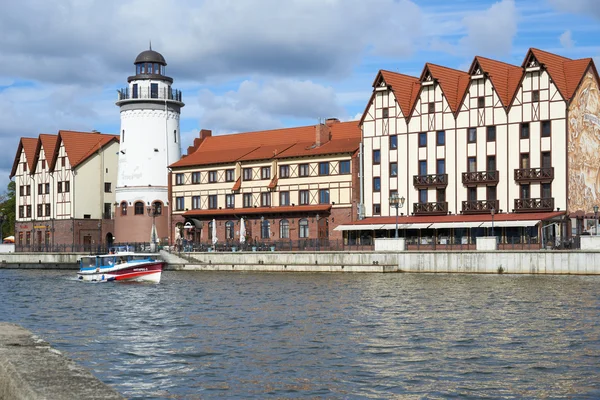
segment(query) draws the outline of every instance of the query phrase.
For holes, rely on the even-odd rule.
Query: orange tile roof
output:
[[[523,68],[510,64],[499,61],[486,58],[480,56],[476,56],[472,64],[478,63],[481,68],[489,77],[505,109],[509,107],[514,96],[517,91],[523,75]]]
[[[214,136],[206,137],[194,152],[171,165],[172,168],[235,162],[240,161],[261,160],[343,153],[353,153],[358,149],[361,137],[361,131],[357,121],[330,124],[331,140],[318,147],[314,147],[316,132],[316,126],[308,126]]]
[[[332,205],[330,204],[320,204],[318,205],[286,206],[270,207],[235,208],[215,209],[208,209],[190,210],[183,213],[183,217],[200,217],[227,216],[236,215],[240,216],[247,215],[257,215],[280,214],[298,213],[317,212],[330,212]]]
[[[239,177],[236,181],[233,187],[232,186],[232,191],[236,191],[240,190],[241,186],[241,177]]]
[[[268,189],[272,190],[276,188],[277,186],[278,180],[277,175],[274,175],[268,186]]]
[[[44,150],[47,163],[48,169],[52,165],[54,165],[54,161],[56,146],[58,142],[58,135],[48,134],[40,134],[38,144],[37,144],[35,157],[36,165],[42,146]]]
[[[59,133],[59,140],[64,144],[67,157],[72,168],[74,168],[86,160],[97,151],[113,141],[119,141],[119,136],[107,134],[70,131],[61,130]]]
[[[453,113],[456,113],[459,107],[459,103],[463,98],[465,93],[468,88],[470,80],[470,75],[465,72],[434,64],[426,63],[422,76],[428,69],[433,78],[438,82],[444,94]]]
[[[18,147],[13,164],[10,176],[11,180],[16,173],[18,166],[21,154],[24,150],[27,163],[28,167],[28,171],[30,174],[34,171],[35,163],[34,164],[35,155],[38,139],[34,138],[21,138]]]
[[[419,78],[402,74],[384,70],[381,70],[380,73],[388,86],[391,86],[391,88],[404,116],[408,118],[419,93],[420,86],[420,82]]]

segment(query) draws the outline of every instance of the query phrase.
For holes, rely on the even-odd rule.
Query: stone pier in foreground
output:
[[[48,343],[36,337],[29,331],[16,324],[4,323],[0,322],[0,399],[29,400],[64,400],[125,399],[117,391],[100,381],[87,370],[51,347]]]

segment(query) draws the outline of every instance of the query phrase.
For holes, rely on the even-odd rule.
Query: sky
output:
[[[115,103],[118,89],[126,87],[128,76],[135,74],[133,62],[137,54],[151,46],[167,60],[167,74],[174,79],[173,87],[182,91],[185,105],[181,114],[182,152],[186,150],[201,129],[211,129],[214,135],[315,124],[331,116],[347,122],[360,119],[372,91],[372,83],[379,69],[385,69],[419,77],[426,61],[466,71],[477,54],[521,66],[528,49],[534,47],[572,58],[592,57],[600,63],[600,0],[195,0],[63,0],[56,2],[41,0],[4,1],[0,15],[0,193],[6,188],[20,137],[36,137],[41,133],[57,134],[59,129],[119,133],[119,110]]]

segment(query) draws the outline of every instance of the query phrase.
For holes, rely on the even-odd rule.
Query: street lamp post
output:
[[[492,227],[491,225],[492,231],[492,236],[494,236],[494,221],[495,209],[493,206],[491,209]]]
[[[396,214],[395,233],[395,239],[398,239],[398,209],[402,207],[405,201],[405,197],[399,197],[397,192],[394,192],[390,197],[389,199],[390,205],[394,206],[396,210]]]
[[[594,212],[595,220],[595,235],[598,235],[598,212],[599,208],[596,204],[593,208]]]

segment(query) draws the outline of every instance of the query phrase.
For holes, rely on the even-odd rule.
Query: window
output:
[[[540,91],[538,90],[533,90],[532,93],[532,102],[539,102],[540,98]]]
[[[176,210],[180,211],[184,209],[184,197],[176,197]]]
[[[61,166],[64,167],[66,166],[66,156],[62,156],[64,157],[61,157]],[[124,130],[123,132],[123,141],[124,139]]]
[[[468,201],[473,202],[477,201],[477,188],[475,187],[468,187],[467,190],[467,195]]]
[[[70,192],[70,181],[65,181],[64,184],[64,192],[66,193]],[[29,195],[29,190],[28,193]]]
[[[42,204],[38,204],[37,207],[37,217],[43,217],[43,206]]]
[[[551,152],[542,152],[541,155],[541,167],[544,168],[550,168],[552,164],[551,161]]]
[[[487,171],[496,171],[496,157],[493,155],[489,155],[491,156],[487,156]]]
[[[235,233],[234,225],[233,221],[227,221],[225,224],[225,238],[228,240],[234,239],[234,231]]]
[[[135,201],[134,210],[134,214],[137,215],[143,215],[144,213],[144,203],[140,201],[136,202]]]
[[[50,193],[50,183],[45,183],[45,193],[48,194]]]
[[[541,136],[544,137],[550,137],[551,135],[551,121],[542,121],[541,124]]]
[[[389,116],[389,108],[383,108],[382,111],[382,117],[384,118],[388,118]]]
[[[374,177],[373,180],[373,192],[380,192],[381,188],[381,178],[379,177]]]
[[[199,184],[201,180],[201,173],[199,172],[192,172],[192,184]]]
[[[496,140],[496,126],[488,126],[486,129],[487,142],[495,142]]]
[[[28,247],[31,243],[31,232],[26,232],[26,244]]]
[[[158,84],[156,83],[152,83],[150,84],[151,88],[150,87],[151,94],[150,98],[158,98]]]
[[[279,177],[282,178],[289,178],[289,165],[281,165],[279,168]]]
[[[121,143],[124,143],[125,139],[125,130],[122,130],[122,136]],[[64,160],[62,160],[62,167],[64,167]]]
[[[19,206],[19,216],[20,218],[24,218],[25,213],[24,212],[24,206],[20,205],[22,206]]]
[[[269,167],[262,167],[261,170],[261,179],[266,180],[266,179],[270,179],[271,175],[271,168]]]
[[[58,181],[60,182],[57,182],[57,191],[58,193],[62,193],[62,182]]]
[[[329,162],[320,162],[319,165],[319,175],[329,175]]]
[[[476,172],[477,170],[477,168],[476,157],[468,157],[467,160],[467,172]]]
[[[251,193],[244,193],[243,196],[243,207],[245,208],[249,208],[253,206],[253,202],[252,195]]]
[[[252,179],[252,168],[244,168],[243,171],[243,180],[246,181],[251,181]]]
[[[426,189],[419,189],[419,202],[424,204],[428,202],[428,190]]]
[[[340,161],[339,164],[339,173],[342,174],[350,174],[350,161],[348,160],[344,161]]]
[[[269,192],[265,192],[261,193],[261,206],[266,207],[272,206],[271,205],[271,193]]]
[[[398,169],[397,162],[394,162],[390,163],[390,176],[392,177],[396,177],[398,174]]]
[[[196,196],[192,196],[192,209],[200,209],[201,207],[201,197],[198,195],[194,195]]]
[[[427,134],[426,132],[422,132],[420,133],[419,134],[418,140],[419,144],[419,147],[426,147],[427,145]]]
[[[31,185],[27,185],[26,188],[26,192],[27,196],[30,196],[31,194]],[[68,186],[69,181],[65,182],[65,192],[67,192],[69,191]]]
[[[428,104],[428,113],[435,113],[435,103],[431,102],[429,103]]]
[[[127,202],[123,201],[120,205],[121,209],[121,214],[122,216],[126,216],[127,214]]]
[[[289,206],[290,204],[290,195],[289,191],[281,191],[279,195],[279,205],[282,206]]]
[[[309,237],[309,233],[308,220],[306,219],[301,219],[298,221],[299,227],[299,237],[302,238],[307,238]]]
[[[299,204],[302,205],[308,205],[310,202],[309,195],[309,191],[307,190],[300,190],[299,193]]]
[[[19,196],[25,196],[24,185],[20,185],[19,188]]]
[[[381,155],[380,150],[373,150],[373,164],[380,164],[381,160]]]
[[[307,164],[300,164],[299,167],[299,176],[301,177],[305,177],[309,176],[309,165]]]
[[[209,171],[208,174],[208,179],[209,183],[216,183],[217,181],[217,171]]]
[[[446,201],[445,192],[446,190],[443,188],[439,188],[437,189],[436,190],[436,201],[439,202],[444,202]]]
[[[476,143],[477,139],[477,129],[475,128],[468,128],[468,135],[467,139],[468,143]]]
[[[389,146],[390,150],[398,149],[397,148],[397,135],[393,135],[389,137]]]
[[[551,183],[542,183],[541,186],[541,197],[545,199],[551,198],[552,197],[551,190]]]
[[[477,99],[477,107],[480,108],[484,108],[485,106],[485,98],[483,96],[479,96]]]
[[[45,170],[46,168],[46,160],[42,160],[41,162],[41,166],[42,170]]]
[[[173,132],[174,138],[174,142],[177,143],[177,130],[174,130]]]
[[[530,137],[529,124],[530,123],[521,123],[520,126],[520,138],[523,139],[527,139]]]
[[[445,171],[445,159],[438,159],[436,162],[436,172],[438,175],[447,173]]]
[[[111,183],[109,182],[105,182],[104,185],[104,192],[107,193],[111,193]]]
[[[22,164],[23,167],[23,171],[26,172],[27,170],[27,164],[28,163],[24,162]]]
[[[162,214],[162,203],[159,201],[154,201],[152,205],[152,209],[155,216],[158,216]]]
[[[225,203],[226,208],[235,208],[235,195],[233,194],[226,194],[226,205]]]
[[[523,199],[529,199],[530,197],[530,185],[528,184],[524,184],[520,185],[520,198]]]
[[[43,186],[42,184],[38,184],[38,194],[42,194],[44,193],[43,190]]]
[[[441,146],[445,145],[445,131],[437,131],[436,136],[436,141],[438,146]]]
[[[489,201],[493,200],[497,200],[497,190],[496,186],[487,186],[486,189],[486,199]]]
[[[211,209],[217,209],[217,195],[208,195],[208,208]]]
[[[235,179],[235,170],[233,169],[227,169],[225,172],[226,183],[227,182],[233,182]]]
[[[138,99],[138,84],[133,84],[132,87],[132,98],[136,99],[137,97]],[[137,67],[137,69],[141,69],[139,64]]]
[[[289,239],[289,221],[285,219],[280,221],[280,227],[279,231],[280,231],[279,235],[281,239]]]
[[[521,153],[520,156],[520,168],[523,169],[528,169],[530,168],[530,164],[529,153]]]
[[[177,173],[175,176],[175,184],[178,185],[183,185],[184,183],[184,174],[182,173]]]
[[[427,161],[425,160],[419,160],[419,175],[424,176],[422,175],[427,175]]]
[[[330,193],[329,189],[320,189],[319,192],[319,203],[322,204],[329,204],[330,200]]]
[[[270,222],[266,219],[261,221],[261,239],[269,239],[270,237]]]
[[[377,203],[373,204],[373,215],[381,215],[381,205]]]

